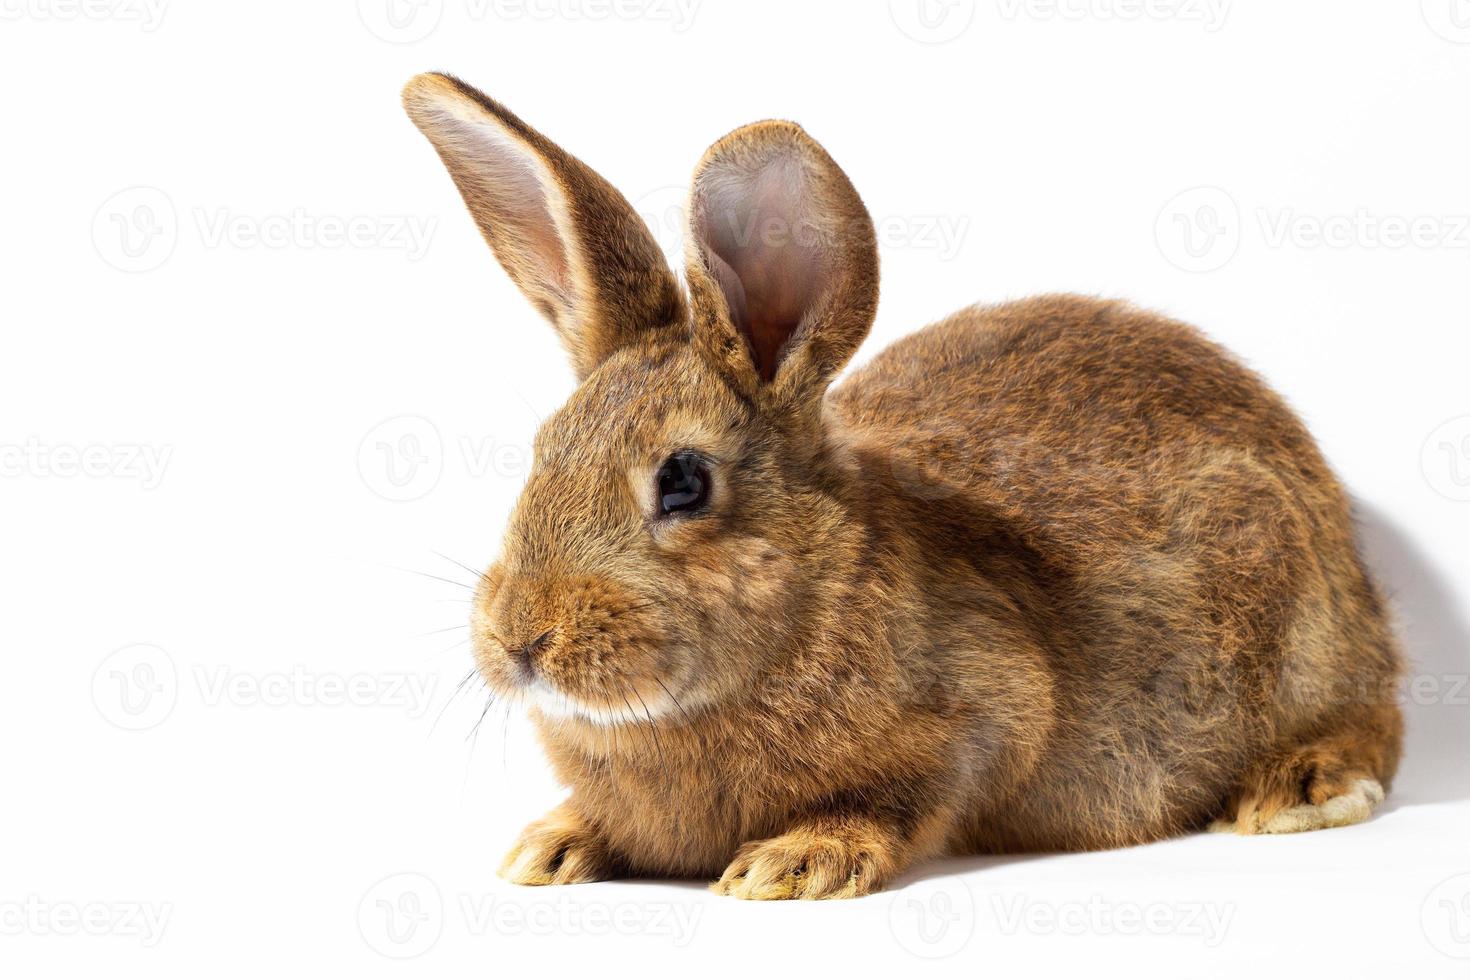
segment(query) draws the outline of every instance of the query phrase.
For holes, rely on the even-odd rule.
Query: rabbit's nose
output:
[[[520,643],[513,641],[506,641],[505,645],[509,654],[520,667],[527,669],[532,667],[537,654],[551,639],[556,631],[554,627],[544,631],[528,642]]]
[[[492,600],[488,609],[491,632],[512,655],[528,660],[549,642],[556,630],[545,586],[536,580],[517,578],[506,578]]]

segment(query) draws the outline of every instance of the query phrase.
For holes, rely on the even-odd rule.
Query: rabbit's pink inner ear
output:
[[[774,377],[787,344],[796,335],[820,294],[826,267],[819,230],[822,223],[813,213],[802,163],[792,155],[760,159],[758,168],[747,170],[734,166],[712,173],[696,188],[695,225],[710,273],[723,291],[733,324],[749,344],[760,377],[767,382]]]
[[[489,114],[459,99],[414,101],[415,120],[433,141],[485,238],[511,277],[555,323],[562,324],[572,311],[576,297],[564,223],[557,218],[567,210],[560,188],[536,153]]]
[[[572,307],[574,296],[567,249],[552,209],[552,196],[561,197],[556,185],[538,158],[492,122],[460,123],[464,136],[460,151],[465,155],[465,179],[474,183],[474,197],[482,202],[474,216],[482,227],[499,224],[502,229],[490,243],[517,266],[517,276],[525,287],[546,292],[561,316]]]

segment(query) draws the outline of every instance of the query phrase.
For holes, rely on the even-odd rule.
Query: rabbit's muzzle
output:
[[[497,565],[486,575],[475,598],[471,628],[477,662],[490,685],[501,693],[523,697],[547,715],[572,715],[603,723],[642,719],[661,713],[669,680],[655,605],[602,575],[511,575]]]

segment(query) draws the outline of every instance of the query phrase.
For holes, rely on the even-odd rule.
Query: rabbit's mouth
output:
[[[477,662],[488,684],[508,700],[523,702],[547,719],[577,719],[596,725],[647,723],[682,710],[688,679],[674,666],[688,661],[674,656],[656,604],[602,577],[512,577],[494,567],[485,577],[473,607],[471,630]]]
[[[528,706],[544,718],[552,720],[575,720],[605,727],[654,723],[668,716],[676,716],[680,710],[679,703],[671,696],[662,693],[632,696],[622,701],[607,698],[590,701],[568,695],[544,680],[535,679],[521,688],[520,692]]]

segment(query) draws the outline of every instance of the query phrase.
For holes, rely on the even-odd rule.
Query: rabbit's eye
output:
[[[710,484],[709,472],[703,460],[696,453],[685,451],[671,456],[660,468],[657,479],[660,516],[698,510],[707,502]]]

